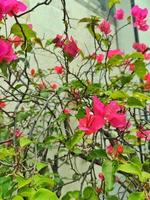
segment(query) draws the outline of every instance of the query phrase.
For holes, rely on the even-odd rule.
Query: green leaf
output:
[[[16,178],[18,185],[18,189],[22,188],[28,185],[32,182],[32,179],[31,178],[27,179],[26,179],[23,177],[20,176],[16,177]]]
[[[126,99],[127,95],[128,96],[125,92],[121,91],[114,91],[110,96],[110,98],[115,99]]]
[[[32,143],[32,141],[26,137],[20,137],[20,141],[19,139],[20,145],[22,147],[24,147]]]
[[[83,132],[79,130],[77,131],[76,131],[72,138],[68,141],[66,142],[66,146],[68,149],[72,149],[83,137],[84,136],[84,132]]]
[[[118,166],[116,161],[105,160],[102,166],[102,171],[104,175],[105,179],[105,184],[107,193],[108,191],[112,191],[114,186],[115,180],[115,174],[117,169],[117,165]]]
[[[92,150],[88,156],[88,158],[91,159],[89,160],[94,159],[107,158],[107,155],[105,150],[101,149],[96,149]]]
[[[23,200],[23,199],[20,195],[18,195],[16,196],[11,200]]]
[[[117,200],[119,199],[115,196],[107,196],[107,200]]]
[[[33,176],[33,181],[36,186],[49,187],[53,188],[54,184],[54,180],[52,178],[44,176],[45,175],[38,175],[40,174]]]
[[[8,77],[8,71],[7,73],[8,65],[6,62],[1,62],[0,64],[0,68],[2,72],[2,74],[6,77]]]
[[[47,167],[47,164],[42,162],[38,162],[40,163],[37,163],[36,167],[38,171],[39,171],[44,168]]]
[[[46,200],[59,200],[54,192],[51,192],[51,191],[47,189],[42,188],[38,190],[34,195],[32,199],[33,200],[43,200],[41,199]]]
[[[138,60],[134,63],[135,65],[135,73],[139,78],[143,79],[145,74],[147,73],[147,71],[146,66],[144,62],[140,60]]]
[[[118,171],[120,171],[131,174],[139,176],[141,176],[141,172],[138,166],[137,168],[137,165],[132,164],[134,163],[124,163],[126,164],[122,164],[118,167]]]
[[[128,200],[145,200],[145,196],[144,192],[135,192],[131,194],[130,194],[128,198]]]
[[[2,197],[4,199],[10,195],[10,191],[9,190],[12,184],[12,179],[9,175],[8,177],[0,177],[0,197]]]
[[[142,182],[145,182],[150,179],[150,173],[143,171],[141,172],[141,176],[139,176],[139,180]]]
[[[109,8],[112,8],[115,4],[120,3],[120,0],[109,0],[108,3]]]
[[[79,23],[86,22],[91,22],[91,18],[85,18],[87,17],[81,19],[80,18]]]
[[[71,199],[75,200],[79,200],[79,191],[70,191],[66,193],[62,198],[62,200],[73,200]]]
[[[8,148],[10,149],[4,148],[0,148],[0,159],[2,160],[8,157],[11,157],[15,155],[15,152],[13,148]]]
[[[24,38],[24,34],[27,40],[30,40],[31,38],[35,38],[36,37],[36,33],[26,24],[20,24],[20,27],[18,24],[14,24],[11,28],[11,33],[22,38]]]
[[[139,108],[144,107],[143,103],[138,99],[134,97],[129,97],[127,101],[127,105],[130,107]]]
[[[99,199],[95,190],[93,189],[95,188],[90,187],[86,187],[83,192],[83,200],[98,200]]]

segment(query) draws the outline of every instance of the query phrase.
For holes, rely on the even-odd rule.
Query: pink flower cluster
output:
[[[110,30],[111,25],[109,21],[108,23],[108,21],[104,19],[98,26],[98,29],[103,33],[106,35],[109,35],[107,34],[111,33],[111,28]]]
[[[65,53],[69,56],[73,58],[80,52],[80,50],[77,45],[73,37],[71,35],[70,39],[68,38],[64,38],[64,36],[62,35],[58,35],[54,38],[53,42],[55,45],[55,47],[58,47],[63,49],[64,53]]]
[[[135,20],[134,25],[135,26],[140,30],[143,31],[147,31],[149,29],[149,25],[147,23],[147,18],[146,20],[148,13],[148,9],[146,8],[143,9],[136,5],[131,9],[131,13]]]
[[[141,139],[145,139],[144,140],[150,141],[150,130],[145,130],[144,127],[140,127],[139,131],[137,133],[137,137]]]
[[[110,49],[108,52],[108,58],[110,58],[116,55],[124,56],[123,55],[125,54],[119,49]]]
[[[139,43],[135,42],[136,43],[133,43],[132,47],[139,52],[143,53],[144,52],[146,51],[148,47],[147,46],[147,45],[143,43]]]
[[[0,40],[0,62],[7,61],[5,62],[9,63],[17,58],[16,54],[15,54],[13,49],[12,46],[11,42],[1,39]]]
[[[128,123],[127,122],[126,115],[124,107],[120,105],[115,101],[111,101],[108,105],[104,105],[95,95],[93,98],[93,113],[90,108],[87,107],[86,109],[86,113],[85,117],[81,118],[79,121],[79,123],[78,128],[83,131],[88,135],[94,133],[100,129],[107,123],[108,123],[112,126],[121,130],[123,130],[126,128],[127,128]]]
[[[123,9],[119,9],[117,10],[116,11],[114,17],[115,19],[119,20],[123,20],[125,15],[124,10]]]
[[[13,16],[18,13],[20,12],[24,12],[27,8],[27,6],[23,3],[19,1],[15,0],[0,0],[0,20],[2,20],[5,15],[8,14],[9,16]]]

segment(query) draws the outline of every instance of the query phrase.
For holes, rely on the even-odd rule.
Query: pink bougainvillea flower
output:
[[[18,138],[21,137],[23,133],[20,129],[16,129],[15,135],[17,139]]]
[[[145,61],[146,60],[150,60],[150,53],[145,53],[144,56]]]
[[[111,101],[108,105],[105,106],[105,116],[108,121],[111,125],[112,126],[119,129],[123,129],[127,127],[126,113],[124,111],[124,107],[120,105],[115,101]]]
[[[16,47],[20,46],[23,42],[23,39],[18,36],[16,36],[12,39],[11,40],[11,41],[14,45]]]
[[[55,66],[54,69],[55,73],[60,74],[62,74],[64,71],[64,67],[62,66]]]
[[[112,155],[114,150],[112,145],[111,144],[106,147],[106,152],[110,155]]]
[[[80,51],[80,50],[77,45],[74,39],[73,38],[72,36],[69,40],[69,38],[66,39],[63,45],[63,49],[66,54],[71,57],[75,57]]]
[[[59,88],[59,84],[55,83],[51,83],[50,85],[53,90],[57,90]]]
[[[96,57],[96,61],[99,63],[103,63],[102,62],[104,58],[104,54],[101,53],[95,56]]]
[[[150,73],[148,73],[144,76],[144,80],[148,81],[146,82],[149,83],[150,83]]]
[[[133,63],[129,64],[129,70],[133,72],[134,72],[135,68],[135,64],[131,64]]]
[[[124,56],[123,55],[125,54],[119,49],[115,49],[113,50],[109,50],[108,54],[108,58],[110,58],[116,55]]]
[[[105,105],[96,97],[98,96],[93,96],[93,111],[95,115],[99,115],[103,117],[104,117],[105,111]]]
[[[6,103],[2,101],[0,101],[0,109],[6,107]]]
[[[87,106],[86,111],[86,115],[85,117],[80,119],[79,122],[78,128],[83,131],[84,131],[86,135],[92,134],[96,132],[103,127],[104,123],[104,120],[102,116],[101,115],[97,115],[93,114],[89,108]]]
[[[66,114],[71,114],[72,110],[71,110],[67,108],[66,108],[62,111]]]
[[[104,179],[104,174],[102,172],[98,174],[99,179],[102,181],[104,181],[105,177]]]
[[[109,21],[108,23],[108,21],[104,19],[98,26],[98,29],[103,33],[106,35],[109,35],[107,34],[111,33],[111,28],[110,30],[111,25]]]
[[[114,17],[115,19],[119,20],[123,20],[125,15],[124,10],[123,9],[119,9],[117,10],[116,11]]]
[[[42,90],[46,88],[46,83],[43,81],[41,81],[38,85],[39,90]]]
[[[136,5],[131,9],[131,13],[132,15],[135,19],[134,27],[135,25],[139,30],[143,31],[147,31],[149,28],[149,24],[148,26],[147,21],[146,19],[148,15],[148,9],[146,8],[143,9]]]
[[[19,13],[20,12],[24,12],[27,8],[27,6],[23,3],[19,1],[15,0],[0,0],[4,2],[3,3],[4,14],[8,14],[10,16],[14,16],[14,15]]]
[[[146,141],[150,141],[150,130],[145,130],[142,126],[137,133],[137,137],[143,139],[148,140]]]
[[[133,43],[132,47],[139,52],[143,53],[144,52],[146,51],[148,47],[147,46],[146,44],[142,43],[135,43],[137,42]]]
[[[36,71],[33,67],[30,72],[32,77],[35,77],[36,73]]]
[[[0,39],[0,62],[5,61],[8,63],[9,63],[17,58],[17,57],[13,50],[11,42],[3,40],[4,39]]]
[[[55,47],[60,47],[61,49],[64,43],[63,36],[64,35],[61,35],[57,34],[53,41],[53,42],[55,45]]]

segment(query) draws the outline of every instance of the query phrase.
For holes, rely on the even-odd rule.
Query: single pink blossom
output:
[[[129,63],[129,70],[133,72],[134,72],[135,68],[135,64],[131,63],[130,65]]]
[[[146,139],[144,140],[150,141],[150,130],[145,130],[142,126],[137,133],[137,137],[141,139]]]
[[[147,73],[144,77],[144,81],[145,79],[147,83],[150,83],[150,73]]]
[[[15,54],[13,49],[12,46],[11,42],[3,40],[4,39],[0,39],[0,62],[7,61],[5,62],[9,63],[17,58],[16,54]]]
[[[75,57],[80,51],[80,50],[77,45],[74,39],[73,38],[72,36],[69,40],[69,38],[65,40],[64,44],[63,45],[63,49],[66,54],[71,57]]]
[[[79,123],[78,128],[83,131],[84,131],[86,135],[88,135],[92,134],[96,132],[104,126],[104,120],[102,116],[100,115],[96,115],[91,112],[90,108],[87,107],[86,109],[86,113],[85,117],[81,118],[79,121]]]
[[[135,43],[137,42],[133,43],[132,47],[139,52],[143,53],[147,48],[148,48],[146,44],[142,43]]]
[[[96,57],[96,61],[99,63],[103,63],[102,62],[104,58],[104,54],[101,53],[95,56]]]
[[[119,20],[123,20],[125,15],[124,10],[123,9],[119,9],[117,10],[116,11],[114,17],[115,19]]]
[[[105,111],[105,105],[96,97],[98,96],[93,96],[93,112],[95,115],[99,115],[103,117],[104,117]]]
[[[51,83],[50,86],[53,90],[57,90],[59,88],[59,84],[55,83]]]
[[[110,21],[109,23],[108,21],[104,19],[98,26],[98,28],[100,31],[106,35],[108,35],[111,31],[110,27],[111,27]]]
[[[15,135],[17,139],[18,138],[21,137],[23,133],[20,129],[16,129]]]
[[[64,43],[63,35],[61,35],[57,34],[55,38],[53,40],[54,45],[55,43],[55,47],[60,47],[61,49]]]
[[[124,54],[120,49],[116,49],[112,50],[112,49],[108,51],[108,58],[110,58],[116,55],[118,55],[123,56]]]
[[[150,53],[145,53],[144,56],[145,61],[146,60],[150,60]]]
[[[6,107],[6,103],[4,101],[0,101],[0,109]]]
[[[54,69],[55,73],[60,74],[61,74],[65,71],[64,70],[63,66],[55,66]]]
[[[66,108],[62,111],[66,114],[71,114],[72,111],[70,109]]]

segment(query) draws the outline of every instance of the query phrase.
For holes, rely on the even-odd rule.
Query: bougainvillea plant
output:
[[[21,17],[37,9],[41,6],[50,6],[53,0],[46,0],[29,9],[26,4],[18,0],[0,0],[0,25],[1,29],[0,42],[0,147],[0,200],[96,200],[100,199],[113,200],[150,200],[150,187],[149,183],[150,175],[150,158],[149,154],[150,146],[150,94],[150,73],[148,69],[150,58],[149,47],[145,44],[137,42],[131,44],[133,51],[127,54],[120,49],[114,47],[115,36],[125,27],[132,24],[137,31],[150,31],[150,26],[147,21],[148,15],[148,10],[137,5],[133,6],[129,15],[122,9],[116,9],[113,18],[124,22],[123,26],[114,31],[112,25],[112,19],[110,20],[110,11],[104,20],[101,16],[93,16],[80,19],[77,23],[84,27],[90,36],[94,46],[94,51],[87,52],[82,49],[80,44],[74,36],[69,34],[72,27],[71,20],[67,11],[67,1],[61,0],[64,28],[64,32],[59,32],[54,38],[49,32],[49,38],[40,39],[31,24],[23,23]],[[40,65],[36,52],[37,49],[47,54],[52,58],[51,67],[43,69]],[[109,0],[108,5],[111,12],[118,0]],[[32,54],[36,65],[31,67],[30,59]],[[7,22],[11,18],[14,22],[10,28]]]

